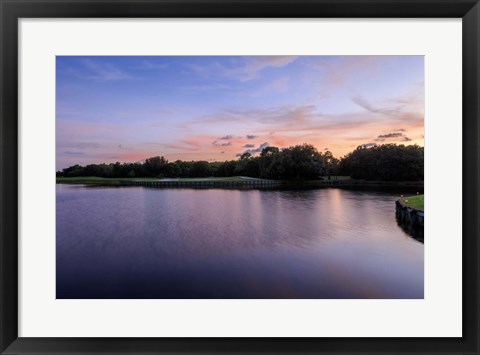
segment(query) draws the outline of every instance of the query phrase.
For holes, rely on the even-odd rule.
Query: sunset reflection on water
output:
[[[57,298],[423,298],[424,264],[424,246],[401,231],[395,220],[395,201],[399,194],[392,193],[335,189],[293,190],[156,189],[139,187],[127,188],[98,188],[57,184]]]

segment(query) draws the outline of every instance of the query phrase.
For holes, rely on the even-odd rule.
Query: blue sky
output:
[[[233,159],[248,149],[254,154],[267,145],[283,147],[304,143],[314,144],[320,151],[329,148],[338,158],[362,144],[398,143],[423,145],[424,93],[424,56],[221,56],[148,57],[136,56],[58,56],[56,62],[56,155],[57,169],[79,164],[139,161],[151,156],[162,155],[168,159],[220,161]]]

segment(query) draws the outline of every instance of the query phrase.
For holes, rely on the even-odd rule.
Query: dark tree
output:
[[[166,168],[168,162],[164,157],[156,156],[157,157],[152,157],[145,160],[144,167],[146,175],[152,177],[164,176],[166,172]]]
[[[355,179],[359,179],[385,181],[421,181],[424,177],[424,148],[417,145],[410,145],[410,146],[390,144],[386,144],[368,148],[364,146],[360,146],[354,151],[348,154],[340,161],[339,169],[341,175],[349,175]]]
[[[207,161],[197,161],[192,163],[190,171],[190,176],[193,177],[207,177],[211,176],[211,172],[209,164]]]

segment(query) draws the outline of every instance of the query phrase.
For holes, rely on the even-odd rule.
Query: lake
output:
[[[397,224],[395,217],[395,201],[401,193],[377,192],[330,188],[287,190],[184,189],[160,189],[141,187],[99,187],[56,184],[56,298],[193,298],[396,298],[424,298],[424,245],[406,234]]]

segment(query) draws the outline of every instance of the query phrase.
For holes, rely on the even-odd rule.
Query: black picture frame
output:
[[[189,353],[236,354],[246,353],[319,354],[376,354],[380,353],[389,354],[479,354],[479,275],[479,195],[478,190],[479,168],[479,121],[480,6],[477,0],[279,0],[99,0],[0,0],[1,24],[1,89],[0,104],[1,108],[0,127],[1,136],[0,201],[1,217],[0,244],[1,252],[0,275],[0,354],[62,354],[73,353],[118,354],[123,353],[146,354]],[[459,338],[18,338],[18,245],[18,118],[18,18],[96,18],[199,17],[246,18],[273,17],[296,18],[312,17],[423,18],[462,18],[463,72],[463,179],[463,311],[463,337]]]

